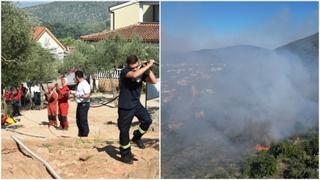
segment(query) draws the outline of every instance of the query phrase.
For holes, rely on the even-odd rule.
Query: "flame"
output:
[[[256,151],[258,151],[259,152],[265,150],[267,151],[271,148],[269,146],[265,146],[258,144],[257,143],[255,147]]]

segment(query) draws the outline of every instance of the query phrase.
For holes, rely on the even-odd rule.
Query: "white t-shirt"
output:
[[[35,85],[31,87],[31,97],[34,97],[34,93],[36,92],[40,92],[40,90],[39,86]]]
[[[91,92],[90,88],[91,90],[90,86],[86,80],[84,80],[80,82],[77,87],[76,94],[76,99],[77,103],[90,102],[90,99],[87,99],[79,98],[85,94],[87,94]]]

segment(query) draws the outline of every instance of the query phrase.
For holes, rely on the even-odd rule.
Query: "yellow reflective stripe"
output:
[[[143,134],[147,131],[142,130],[140,126],[139,127],[138,129],[141,134]]]
[[[124,146],[122,145],[121,144],[121,148],[126,149],[130,147],[131,145],[129,142],[128,144]]]

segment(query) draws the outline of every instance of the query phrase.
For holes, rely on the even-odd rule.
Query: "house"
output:
[[[64,56],[66,49],[63,45],[50,31],[50,30],[45,27],[39,26],[34,28],[33,38],[38,42],[39,42],[42,47],[49,50],[54,56],[56,58],[60,60],[61,60],[65,57]]]
[[[131,1],[117,5],[109,7],[110,17],[110,30],[114,30],[132,25],[140,23],[159,23],[159,2],[155,1]]]
[[[86,35],[79,37],[85,41],[94,42],[114,37],[114,36],[118,35],[130,41],[133,37],[138,36],[146,43],[157,44],[159,43],[159,1],[129,1],[113,6],[109,7],[110,17],[110,29],[107,31]]]

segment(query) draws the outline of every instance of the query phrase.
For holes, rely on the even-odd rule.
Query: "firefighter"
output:
[[[10,89],[8,86],[5,90],[4,97],[4,103],[5,101],[4,106],[4,108],[5,112],[11,114],[10,112],[11,110],[9,104],[10,106],[11,98],[11,94],[12,94]]]
[[[60,128],[63,130],[68,130],[68,118],[67,120],[69,104],[68,103],[69,93],[69,89],[67,85],[67,79],[63,77],[61,77],[61,88],[58,87],[58,84],[56,84],[56,90],[58,94],[58,117],[60,124]]]
[[[129,135],[129,130],[131,126],[132,121],[135,115],[137,117],[140,123],[139,128],[133,132],[133,136],[132,141],[137,144],[138,148],[144,149],[145,147],[141,139],[142,135],[147,131],[152,122],[150,115],[140,102],[140,98],[142,86],[142,81],[144,81],[155,84],[157,81],[156,77],[150,69],[153,66],[154,60],[151,60],[142,67],[140,68],[137,56],[133,55],[127,56],[127,66],[121,70],[120,77],[120,89],[118,111],[118,127],[120,131],[120,148],[121,160],[126,163],[131,164],[133,163],[133,156],[131,152],[130,142]]]
[[[21,105],[23,108],[26,104],[26,96],[28,89],[26,87],[25,88],[23,84],[20,85],[21,97]]]
[[[21,92],[18,87],[15,87],[13,93],[13,101],[12,103],[13,111],[12,115],[13,117],[17,116],[21,116],[20,109],[21,93]]]
[[[9,87],[8,86],[5,90],[4,99],[6,104],[9,104],[11,99],[11,91]]]
[[[58,95],[52,85],[48,87],[48,92],[46,94],[46,99],[48,102],[48,114],[49,126],[52,126],[57,127],[57,118],[56,120],[57,112],[57,107]]]
[[[88,117],[88,113],[90,106],[90,99],[91,91],[90,86],[86,79],[85,80],[84,75],[82,71],[78,70],[75,73],[74,81],[77,83],[77,90],[75,91],[70,91],[70,93],[75,95],[76,100],[77,104],[76,117],[76,122],[78,129],[78,136],[81,138],[85,138],[89,136],[90,128],[89,130]]]

